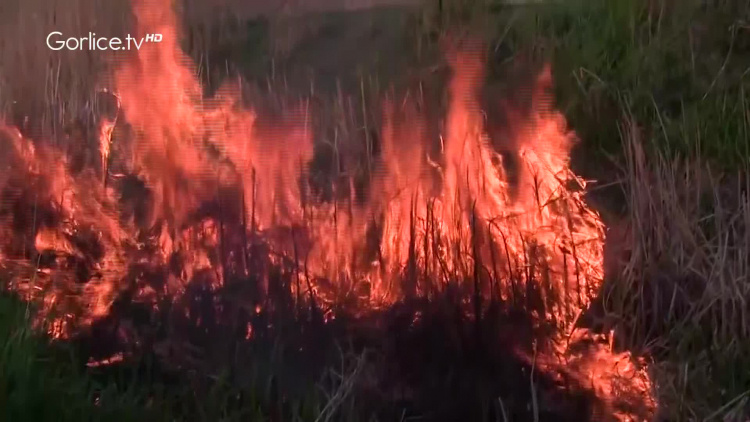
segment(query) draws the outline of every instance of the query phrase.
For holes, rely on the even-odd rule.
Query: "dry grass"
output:
[[[616,329],[624,345],[650,355],[654,360],[653,370],[656,375],[657,396],[663,411],[672,420],[706,420],[721,416],[733,420],[741,420],[748,415],[749,369],[750,308],[747,302],[750,292],[750,220],[749,173],[747,169],[720,176],[698,157],[689,159],[669,158],[663,155],[646,153],[635,122],[630,120],[621,128],[626,149],[624,172],[629,211],[622,266],[604,289],[604,302],[607,315],[617,321]]]
[[[750,294],[750,225],[749,168],[741,169],[731,174],[717,174],[701,155],[678,159],[652,151],[632,115],[620,129],[625,160],[622,170],[628,205],[628,228],[622,265],[603,292],[607,317],[615,322],[619,338],[626,346],[652,356],[658,398],[664,415],[675,420],[743,420],[750,412],[748,405],[750,386],[750,308],[746,302]],[[121,36],[128,30],[129,1],[68,0],[0,1],[0,113],[34,117],[44,133],[55,134],[68,122],[86,113],[98,86],[105,84],[109,57],[95,53],[50,51],[43,42],[50,31],[58,30],[66,34],[85,34],[90,31],[109,36]],[[569,94],[594,107],[593,98],[603,92],[623,93],[630,86],[634,98],[640,98],[627,81],[641,81],[634,76],[617,85],[618,77],[624,73],[620,64],[580,73],[596,82],[586,81],[587,92]],[[727,96],[715,92],[722,87],[710,84],[708,103],[722,116],[730,119],[747,134],[748,122],[724,111]],[[669,42],[656,43],[660,36],[669,41],[683,39],[663,36],[661,29],[639,48],[633,48],[633,64],[649,52],[673,48]],[[666,123],[683,128],[682,137],[706,143],[713,139],[674,118]],[[190,7],[190,18],[207,25],[219,11],[215,8]],[[197,48],[207,51],[216,35],[205,32]],[[601,56],[599,49],[584,50],[575,59]],[[554,47],[577,46],[576,37],[570,37]],[[289,44],[305,37],[304,33],[289,34]],[[463,12],[459,3],[457,11],[446,12],[449,19]],[[652,124],[659,129],[665,127],[655,115]],[[601,43],[600,47],[607,53],[617,50]],[[736,103],[745,105],[744,91]],[[598,119],[589,119],[599,125],[610,125]],[[706,121],[723,121],[704,114]],[[282,18],[276,28],[287,29]],[[649,70],[664,75],[661,67]],[[594,34],[601,29],[594,25],[590,29]],[[570,34],[587,34],[584,29]],[[711,75],[721,76],[711,68]],[[725,60],[718,56],[719,66]]]
[[[0,112],[17,114],[41,119],[44,126],[48,128],[54,124],[76,118],[91,100],[96,88],[106,85],[108,72],[112,67],[113,56],[99,52],[85,52],[51,51],[44,42],[51,31],[60,31],[66,36],[85,36],[90,32],[109,37],[124,37],[131,28],[131,10],[129,0],[116,0],[105,2],[93,0],[38,0],[34,1],[8,0],[0,3]],[[204,0],[185,0],[177,3],[188,30],[195,39],[193,54],[202,62],[214,44],[226,42],[229,37],[241,38],[248,35],[243,31],[245,23],[262,15],[270,16],[272,48],[283,54],[301,41],[315,34],[322,18],[298,19],[293,18],[303,11],[339,11],[377,6],[414,5],[413,0],[361,0],[357,1],[319,0],[287,0],[277,3],[268,1]]]
[[[58,31],[65,37],[86,37],[90,31],[98,36],[123,38],[133,29],[130,0],[116,0],[104,2],[93,0],[7,0],[0,3],[0,113],[39,137],[52,138],[61,134],[65,126],[78,119],[87,120],[94,107],[95,93],[109,84],[108,80],[117,58],[109,52],[93,51],[53,51],[47,47],[46,40],[49,32]],[[200,58],[214,43],[224,41],[228,35],[239,36],[235,31],[225,31],[224,28],[235,28],[239,18],[249,13],[227,13],[229,2],[213,2],[209,0],[191,0],[180,3],[185,12],[187,27],[193,34],[195,53]],[[216,31],[215,23],[222,22],[222,30]]]
[[[125,33],[129,11],[129,4],[126,0],[106,2],[90,0],[72,0],[28,1],[10,0],[0,4],[0,103],[0,110],[13,114],[19,121],[28,116],[47,133],[51,131],[58,132],[60,123],[74,119],[86,112],[87,106],[105,74],[108,56],[97,52],[84,52],[52,51],[46,47],[46,36],[53,31],[59,31],[68,36],[86,36],[90,31],[108,37],[121,36]]]

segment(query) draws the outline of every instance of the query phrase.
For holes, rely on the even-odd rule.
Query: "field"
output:
[[[500,1],[448,0],[366,9],[301,11],[293,6],[258,15],[252,5],[181,2],[176,13],[181,54],[164,50],[136,63],[127,55],[50,51],[42,42],[50,31],[120,35],[169,22],[160,1],[53,1],[0,4],[0,143],[10,154],[0,159],[0,279],[6,286],[0,298],[0,411],[8,421],[108,420],[114,421],[585,420],[742,421],[750,419],[750,169],[750,3],[739,0],[544,1],[510,5]],[[481,120],[488,148],[458,150],[456,126],[469,125]],[[248,166],[237,134],[250,127],[258,140]],[[508,205],[539,216],[504,215],[505,223],[493,220]],[[501,198],[482,199],[483,183],[497,183]],[[200,149],[186,142],[193,124],[201,127]],[[442,201],[465,201],[463,213],[441,207]],[[562,119],[575,134],[568,152],[568,137],[556,124]],[[451,164],[452,155],[470,154],[474,162]],[[499,166],[502,178],[476,162]],[[200,105],[184,108],[184,92]],[[411,191],[405,201],[384,200]],[[117,203],[117,218],[106,210]]]

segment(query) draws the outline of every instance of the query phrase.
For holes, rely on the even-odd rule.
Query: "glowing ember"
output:
[[[96,367],[107,366],[115,364],[124,361],[124,356],[120,353],[119,353],[109,358],[97,361],[91,360],[87,363],[87,367]]]
[[[524,303],[537,319],[552,322],[558,329],[557,341],[563,343],[581,311],[587,307],[602,280],[604,227],[597,213],[588,208],[583,198],[586,183],[570,171],[569,154],[574,138],[549,100],[550,70],[546,68],[537,80],[532,115],[517,118],[522,128],[514,141],[519,159],[517,185],[510,185],[502,158],[488,142],[483,114],[477,99],[484,79],[484,59],[472,49],[451,51],[448,56],[453,72],[445,129],[440,139],[429,139],[426,120],[412,103],[385,102],[381,152],[365,203],[352,198],[314,201],[305,182],[306,168],[315,153],[308,106],[303,105],[281,124],[266,130],[256,113],[243,107],[236,92],[228,87],[212,98],[204,98],[188,58],[179,50],[176,21],[168,1],[133,1],[140,34],[163,33],[163,42],[147,44],[124,61],[114,77],[123,117],[134,129],[132,137],[116,136],[114,119],[99,122],[99,152],[105,182],[117,171],[138,176],[146,185],[151,199],[145,205],[117,183],[102,183],[94,169],[71,173],[67,155],[49,146],[25,139],[13,128],[0,128],[0,148],[10,152],[1,157],[0,187],[5,198],[0,215],[0,234],[4,240],[0,264],[13,275],[12,287],[28,298],[43,296],[42,318],[51,317],[50,333],[63,338],[107,315],[120,290],[132,290],[134,298],[155,308],[163,297],[176,304],[191,285],[215,289],[228,283],[227,277],[259,275],[259,293],[251,308],[259,315],[268,303],[262,299],[273,289],[265,270],[270,265],[291,268],[296,280],[289,288],[295,298],[330,305],[353,300],[359,313],[412,297],[429,297],[445,289],[456,289],[465,299],[467,313],[482,313],[482,302]],[[629,358],[599,348],[577,358],[561,348],[558,352],[575,361],[580,384],[590,383],[604,398],[619,394],[612,374],[622,362],[635,377],[628,388],[650,398],[648,377],[632,366]],[[204,210],[223,191],[234,192],[235,203],[220,199],[223,214]],[[567,365],[550,354],[539,365],[559,370]],[[441,145],[441,157],[428,156],[435,142]],[[368,238],[375,227],[379,237],[375,247]],[[245,339],[254,337],[253,325],[247,322]],[[332,311],[325,312],[326,321],[336,318]],[[258,263],[259,249],[268,262]]]

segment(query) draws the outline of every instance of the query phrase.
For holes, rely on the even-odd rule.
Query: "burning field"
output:
[[[486,61],[480,44],[458,38],[444,44],[450,76],[444,92],[448,100],[437,123],[429,118],[424,102],[415,96],[383,95],[377,136],[367,137],[366,158],[329,154],[334,172],[315,165],[328,150],[319,140],[315,103],[303,98],[276,117],[260,113],[243,95],[241,82],[231,81],[209,97],[196,76],[194,64],[180,49],[177,19],[168,1],[132,0],[137,37],[160,32],[164,40],[121,55],[109,89],[98,94],[91,120],[73,127],[63,139],[35,139],[8,121],[0,130],[1,159],[0,188],[0,271],[10,290],[39,306],[35,324],[55,339],[85,345],[89,367],[102,367],[151,355],[166,372],[194,372],[207,379],[226,369],[237,384],[251,377],[248,360],[283,337],[289,364],[278,382],[282,389],[305,377],[320,378],[331,351],[345,343],[360,356],[350,378],[338,380],[339,391],[365,398],[362,407],[389,420],[414,414],[430,420],[648,420],[656,410],[645,362],[613,347],[608,336],[591,333],[579,323],[603,284],[607,227],[584,199],[588,183],[570,170],[570,151],[576,138],[551,103],[551,70],[546,66],[534,80],[528,112],[504,106],[508,128],[504,154],[489,140],[487,116],[481,106]],[[333,418],[338,395],[325,417]],[[292,419],[282,410],[273,420]],[[294,395],[293,386],[279,394]]]

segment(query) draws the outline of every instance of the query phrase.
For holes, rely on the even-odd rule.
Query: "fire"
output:
[[[316,201],[306,183],[307,165],[316,153],[309,107],[304,101],[280,123],[267,124],[242,101],[237,88],[228,84],[210,99],[205,96],[188,57],[179,50],[177,22],[168,1],[133,0],[139,34],[162,33],[163,42],[144,45],[133,57],[123,57],[114,79],[120,117],[133,129],[130,137],[116,133],[117,119],[103,119],[98,125],[99,152],[104,184],[94,169],[72,172],[67,154],[47,144],[26,139],[10,127],[0,129],[0,143],[7,154],[1,158],[0,186],[4,200],[0,207],[0,232],[7,240],[0,251],[1,264],[12,276],[12,287],[29,298],[44,297],[41,316],[52,318],[50,333],[64,338],[105,316],[120,292],[134,289],[134,298],[155,307],[164,297],[176,304],[189,286],[203,283],[211,290],[238,278],[258,277],[259,290],[252,306],[259,314],[273,285],[267,270],[271,264],[291,269],[297,282],[288,287],[296,297],[328,304],[353,299],[358,312],[389,305],[407,297],[430,297],[446,289],[456,289],[465,299],[467,312],[482,313],[484,304],[492,300],[524,305],[539,319],[555,323],[561,341],[571,333],[577,316],[587,307],[603,278],[604,224],[583,198],[587,183],[570,170],[569,156],[575,137],[550,101],[551,71],[546,67],[535,84],[533,113],[516,117],[517,181],[511,184],[502,157],[490,144],[478,98],[484,79],[484,59],[477,48],[455,48],[447,54],[453,73],[449,88],[450,102],[441,139],[429,139],[426,120],[413,102],[384,101],[382,147],[364,204],[353,197]],[[150,200],[142,203],[127,192],[119,175],[134,175],[148,190]],[[599,350],[581,373],[607,373],[596,362],[622,359]],[[648,397],[648,379],[642,377],[638,388]],[[605,395],[615,395],[608,380],[602,388]],[[220,213],[205,208],[207,203],[220,203]],[[440,156],[431,156],[435,142],[440,143]],[[369,241],[372,231],[379,235],[376,247]],[[253,337],[252,325],[247,323],[246,338]],[[235,192],[228,201],[220,192]]]

